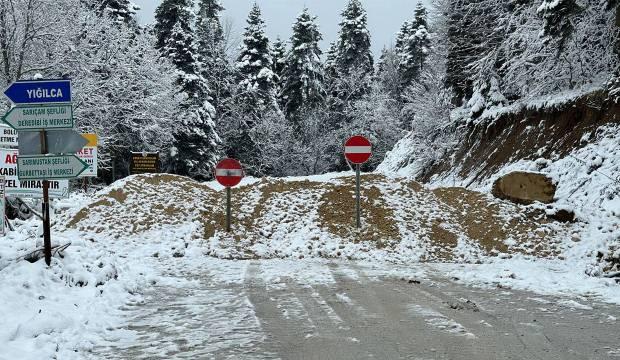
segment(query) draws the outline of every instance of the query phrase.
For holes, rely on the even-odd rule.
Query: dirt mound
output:
[[[362,230],[355,229],[354,177],[334,177],[323,181],[262,179],[252,184],[233,189],[233,232],[223,232],[225,221],[225,195],[206,185],[181,177],[169,175],[138,175],[116,183],[106,190],[97,194],[90,204],[79,211],[66,225],[86,232],[109,233],[112,237],[137,236],[168,226],[189,229],[191,236],[204,244],[205,252],[213,256],[241,258],[316,257],[366,258],[372,256],[386,257],[392,260],[447,261],[473,262],[490,255],[521,253],[537,256],[553,256],[557,253],[554,240],[563,234],[562,225],[548,222],[542,215],[526,212],[516,205],[459,188],[429,190],[417,183],[403,179],[391,179],[377,175],[362,176]]]
[[[202,212],[211,212],[216,192],[207,186],[184,177],[164,174],[133,176],[113,184],[108,190],[98,193],[91,204],[83,208],[68,222],[67,227],[99,233],[106,232],[119,236],[139,234],[162,225],[182,225],[192,221],[202,221]]]
[[[332,233],[344,238],[351,239],[356,242],[369,241],[376,243],[378,247],[383,247],[387,244],[398,240],[400,236],[392,209],[387,206],[379,188],[375,185],[373,180],[369,176],[364,178],[365,186],[361,187],[360,195],[361,201],[363,227],[359,230],[355,228],[355,219],[356,215],[355,204],[355,177],[342,178],[342,184],[330,186],[321,198],[319,209],[321,224]]]

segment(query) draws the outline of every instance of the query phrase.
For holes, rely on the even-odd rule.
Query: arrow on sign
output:
[[[88,144],[88,140],[74,130],[56,130],[52,131],[46,131],[45,133],[47,145],[47,153],[52,154],[71,154],[78,153],[82,148]],[[42,154],[41,133],[37,131],[25,131],[19,133],[18,137],[19,149],[21,155],[35,155]]]
[[[15,104],[33,104],[56,103],[66,103],[72,101],[71,92],[71,80],[38,80],[36,81],[18,81],[11,84],[4,92],[7,98]]]
[[[69,129],[74,127],[72,104],[60,104],[58,105],[47,105],[21,106],[13,107],[2,117],[2,121],[18,131],[29,130]]]
[[[67,179],[76,178],[89,167],[89,166],[75,155],[44,155],[40,156],[18,156],[17,163],[18,180],[46,180]]]

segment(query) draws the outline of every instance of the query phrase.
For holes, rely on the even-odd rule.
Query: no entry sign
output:
[[[345,156],[351,163],[356,164],[362,164],[368,161],[372,155],[372,145],[370,141],[366,138],[362,136],[353,136],[346,141],[345,146]]]
[[[243,169],[239,161],[232,159],[228,158],[221,161],[217,165],[215,169],[215,177],[218,182],[223,186],[228,188],[233,187],[239,184],[243,177]]]

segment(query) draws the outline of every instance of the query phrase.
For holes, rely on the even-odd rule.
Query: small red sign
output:
[[[243,169],[240,162],[234,159],[227,158],[223,160],[218,163],[215,169],[215,177],[218,182],[223,186],[228,187],[234,187],[240,183],[244,175]]]
[[[366,138],[362,136],[353,136],[346,141],[344,149],[345,156],[351,163],[356,164],[362,164],[366,162],[371,158],[372,154],[372,145],[370,141]]]

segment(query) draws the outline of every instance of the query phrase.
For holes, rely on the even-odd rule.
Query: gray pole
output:
[[[226,203],[226,231],[229,232],[231,231],[231,188],[227,186],[226,191],[227,196]]]
[[[360,164],[357,164],[356,167],[356,225],[359,230],[361,227],[361,213],[360,192]]]
[[[49,203],[49,181],[44,179],[43,184],[43,194],[42,215],[43,219],[44,241],[44,248],[45,262],[49,267],[51,263],[51,235],[50,226]],[[46,131],[40,131],[41,142],[42,154],[47,154],[48,151],[46,135]]]

